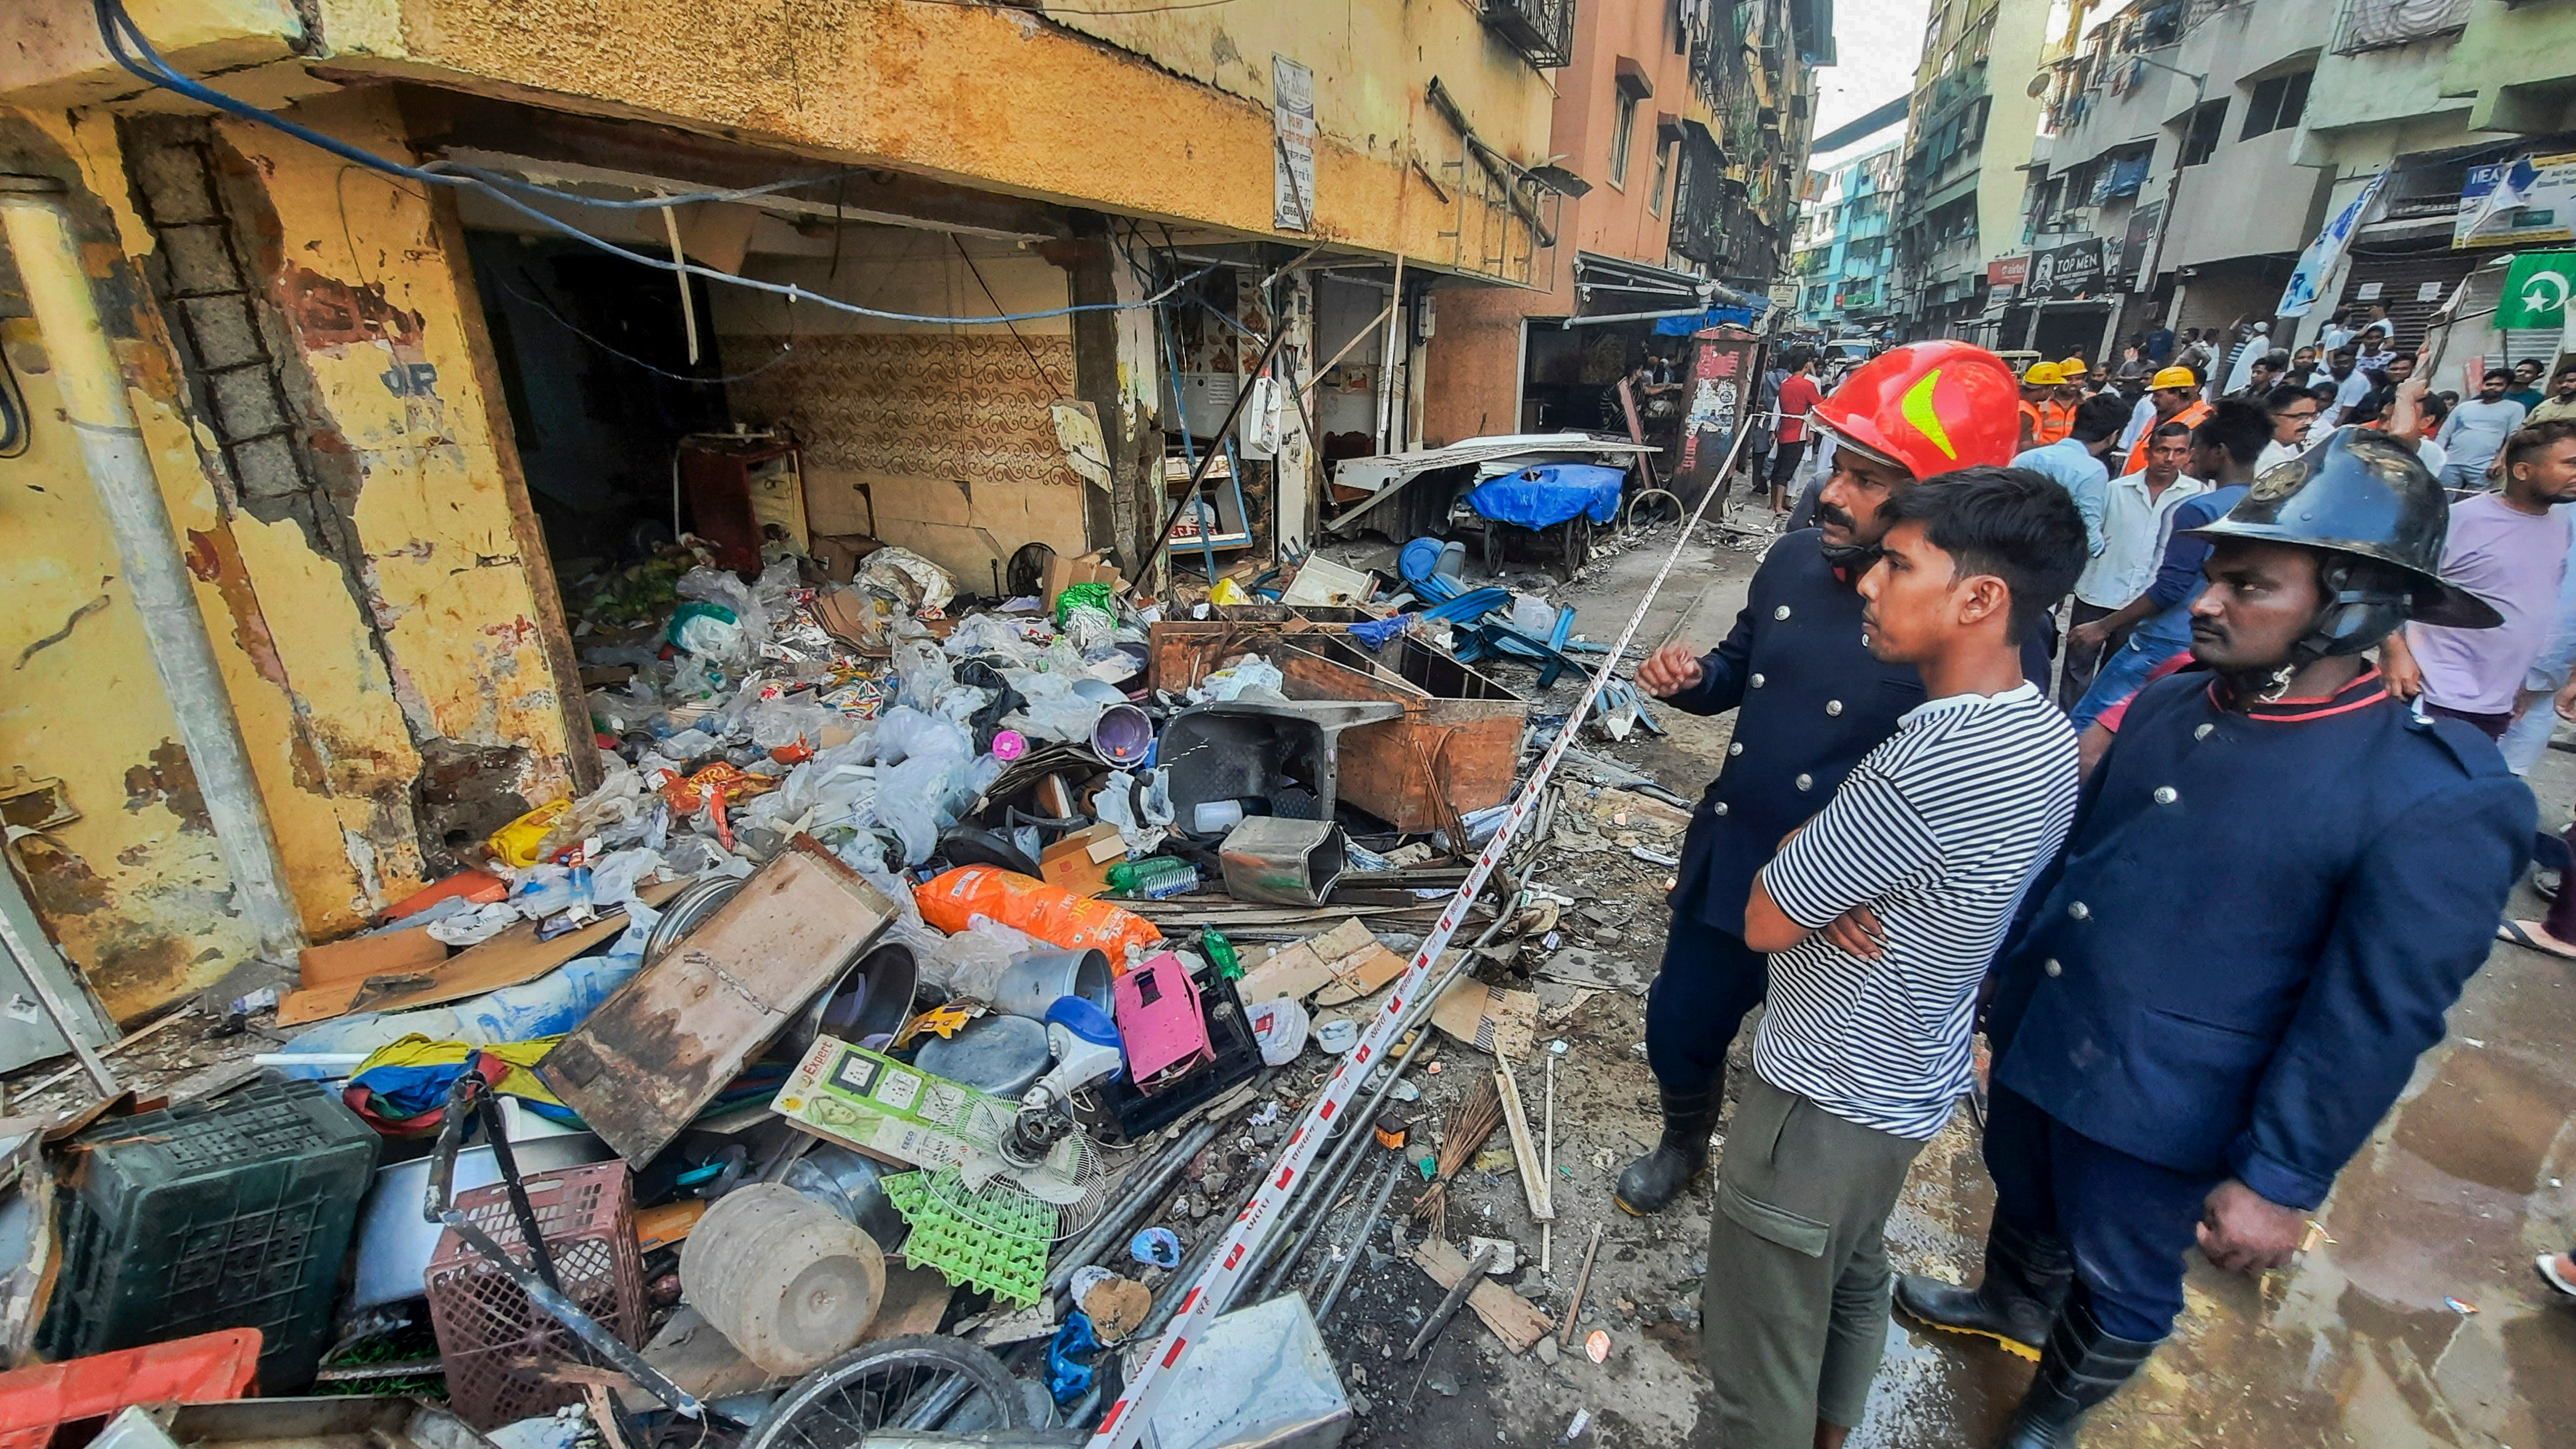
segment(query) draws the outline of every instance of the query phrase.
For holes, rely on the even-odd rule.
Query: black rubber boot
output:
[[[1999,1219],[1992,1224],[1986,1246],[1984,1277],[1974,1289],[1919,1275],[1902,1276],[1894,1292],[1895,1303],[1907,1316],[1929,1327],[1990,1337],[2022,1357],[2037,1359],[2068,1292],[2072,1277],[2071,1255],[2066,1245],[2052,1235],[2024,1232]]]
[[[1661,1212],[1709,1165],[1709,1138],[1718,1120],[1722,1103],[1722,1076],[1700,1091],[1684,1092],[1659,1084],[1663,1122],[1661,1141],[1653,1151],[1631,1162],[1620,1174],[1614,1201],[1629,1213],[1640,1216]]]
[[[2050,1332],[2038,1372],[2004,1432],[1998,1449],[2072,1449],[2081,1420],[2090,1410],[2108,1399],[2143,1366],[2161,1340],[2136,1341],[2114,1337],[2101,1328],[2084,1294],[2073,1294]]]

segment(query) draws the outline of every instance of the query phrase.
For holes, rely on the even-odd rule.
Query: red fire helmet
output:
[[[2019,383],[2007,364],[1994,353],[1961,341],[1938,340],[1899,346],[1859,366],[1837,390],[1814,408],[1810,419],[1850,443],[1898,462],[1919,479],[1973,465],[2008,465],[2019,449]]]

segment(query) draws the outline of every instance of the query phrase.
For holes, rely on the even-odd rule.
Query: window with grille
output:
[[[2249,139],[2276,130],[2293,128],[2301,122],[2314,71],[2301,71],[2262,80],[2253,87],[2239,139]]]

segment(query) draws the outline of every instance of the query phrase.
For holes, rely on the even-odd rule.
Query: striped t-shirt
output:
[[[2078,796],[2078,745],[2065,715],[2028,683],[1993,696],[1958,695],[1927,702],[1904,715],[1896,733],[1865,756],[1825,807],[1763,869],[1760,879],[1774,903],[1793,921],[1818,932],[1771,959],[1768,1001],[1754,1044],[1753,1067],[1764,1080],[1857,1124],[1915,1140],[1936,1135],[1971,1080],[1972,1011],[1976,991],[2026,885],[2067,838]],[[1884,928],[1883,955],[1870,962],[1831,945],[1821,929],[1858,904],[1869,906]]]

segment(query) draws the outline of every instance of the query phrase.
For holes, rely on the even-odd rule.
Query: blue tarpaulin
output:
[[[1768,311],[1767,304],[1759,311],[1751,307],[1731,306],[1714,307],[1701,314],[1656,319],[1653,328],[1654,335],[1662,336],[1686,336],[1720,325],[1750,326],[1761,311]]]
[[[1587,514],[1594,523],[1609,523],[1617,514],[1625,471],[1595,464],[1550,464],[1486,481],[1467,494],[1468,503],[1480,517],[1533,529],[1550,527]]]

